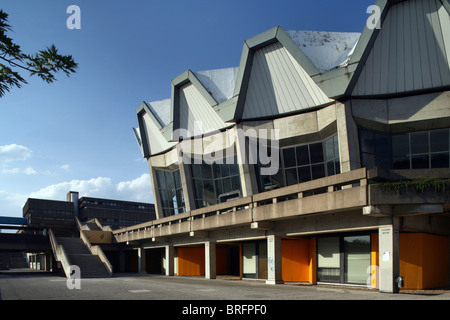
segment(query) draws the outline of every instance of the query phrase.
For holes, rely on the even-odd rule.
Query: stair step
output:
[[[90,278],[109,277],[110,275],[106,267],[97,255],[92,255],[87,247],[84,243],[80,238],[57,237],[58,244],[62,245],[72,265],[76,265],[80,268],[81,278]]]

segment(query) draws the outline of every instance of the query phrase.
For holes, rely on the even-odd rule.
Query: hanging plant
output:
[[[419,179],[393,181],[385,182],[377,184],[377,188],[387,192],[395,191],[396,193],[401,194],[402,192],[410,190],[410,188],[414,188],[417,193],[422,193],[426,190],[433,190],[437,193],[442,193],[449,192],[450,188],[450,179],[424,178],[417,178]]]

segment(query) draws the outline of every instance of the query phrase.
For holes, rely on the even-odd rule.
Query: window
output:
[[[339,148],[337,134],[325,140],[297,146],[284,148],[280,150],[280,167],[277,173],[271,176],[266,176],[260,175],[260,164],[255,167],[258,178],[260,192],[300,183],[340,173]]]
[[[287,186],[340,173],[339,153],[338,146],[337,135],[336,135],[322,142],[318,142],[292,147],[282,149],[282,156],[284,168],[285,185]]]
[[[443,129],[396,134],[383,133],[361,128],[360,133],[360,144],[362,165],[370,169],[376,166],[383,167],[389,169],[415,169],[438,168],[450,168],[450,129]]]
[[[196,207],[200,208],[234,199],[240,197],[242,193],[239,169],[236,156],[232,157],[233,158],[224,159],[222,164],[217,163],[209,164],[203,162],[200,164],[196,164],[192,159],[191,164],[191,171],[194,189],[194,194]]]
[[[317,280],[321,282],[346,283],[351,284],[366,284],[369,276],[367,271],[371,264],[371,246],[370,235],[366,234],[351,234],[339,236],[325,236],[317,238]]]
[[[185,212],[185,205],[182,187],[181,184],[181,179],[179,170],[171,171],[159,170],[155,170],[162,209],[163,216],[165,217]]]

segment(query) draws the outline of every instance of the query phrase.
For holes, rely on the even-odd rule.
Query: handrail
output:
[[[167,217],[116,230],[112,232],[116,239],[123,237],[129,234],[138,233],[142,231],[151,231],[158,228],[186,221],[191,222],[197,219],[204,219],[214,215],[226,214],[226,213],[264,206],[286,200],[302,198],[306,197],[310,194],[318,191],[329,193],[356,186],[366,186],[368,183],[368,173],[366,168],[359,169],[298,184],[273,190],[260,193],[250,196],[223,203],[221,203],[199,209],[195,209],[181,214]]]
[[[93,246],[92,245],[85,234],[83,232],[81,223],[78,218],[79,217],[75,217],[76,224],[80,234],[80,237],[85,245],[86,245],[91,253],[92,254],[98,256],[102,262],[105,266],[110,276],[112,276],[113,272],[113,268],[111,264],[106,256],[100,246],[97,245]]]
[[[49,237],[51,245],[55,258],[55,260],[61,262],[64,272],[67,278],[71,277],[70,276],[70,266],[72,265],[70,260],[63,246],[59,244],[58,243],[52,229],[50,227],[49,232]]]

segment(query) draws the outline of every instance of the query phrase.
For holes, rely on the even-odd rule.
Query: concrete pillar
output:
[[[397,217],[393,217],[393,225],[379,228],[379,292],[395,293],[398,292],[398,289],[396,281],[399,274],[399,225]]]
[[[126,271],[125,256],[125,252],[122,250],[120,250],[119,253],[119,272],[124,272]]]
[[[175,250],[174,246],[169,245],[165,247],[165,254],[164,265],[165,275],[169,276],[173,276],[174,274],[174,260]]]
[[[281,244],[281,237],[273,235],[267,236],[267,252],[268,274],[268,278],[266,282],[268,284],[278,284],[283,283],[282,278],[282,272],[281,267],[282,263]]]
[[[51,271],[51,256],[53,256],[49,253],[45,253],[45,271],[47,271],[47,272]]]
[[[208,241],[206,242],[205,243],[205,278],[208,279],[216,279],[216,242],[214,241]]]
[[[142,274],[145,274],[146,272],[146,253],[144,248],[138,248],[138,272]]]

